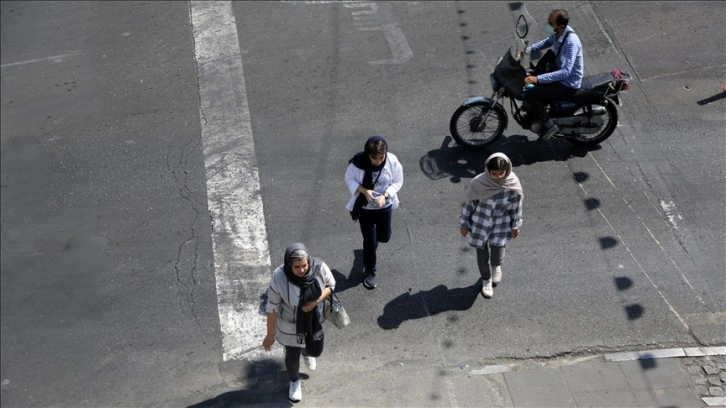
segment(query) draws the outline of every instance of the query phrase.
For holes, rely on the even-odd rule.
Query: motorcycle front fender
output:
[[[462,106],[468,106],[475,103],[479,102],[483,102],[491,104],[492,103],[492,99],[486,97],[478,96],[474,96],[476,97],[471,97],[466,100],[462,103]]]

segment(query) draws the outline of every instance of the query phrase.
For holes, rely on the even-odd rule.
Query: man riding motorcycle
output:
[[[545,107],[547,103],[557,100],[565,99],[575,94],[581,86],[584,70],[584,63],[582,45],[579,38],[572,28],[568,26],[569,20],[568,12],[563,9],[553,9],[548,16],[548,23],[545,28],[549,36],[542,40],[529,46],[524,52],[528,54],[545,48],[552,47],[539,61],[533,75],[526,76],[524,80],[526,87],[524,94],[524,99],[536,121],[532,126],[532,131],[539,134],[541,140],[547,140],[560,130],[548,115]],[[533,88],[527,84],[537,84]]]

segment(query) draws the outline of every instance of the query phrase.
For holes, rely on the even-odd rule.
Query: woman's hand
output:
[[[368,202],[369,203],[373,201],[375,201],[375,199],[372,195],[376,192],[373,190],[364,189],[364,194]]]
[[[524,80],[525,84],[534,84],[538,83],[538,78],[535,76],[526,76]]]
[[[466,237],[470,231],[470,229],[462,227],[460,229],[461,236]]]
[[[312,311],[317,305],[318,304],[317,301],[313,301],[306,303],[302,308],[303,311],[307,313],[308,312]]]
[[[380,208],[385,205],[387,199],[386,199],[385,195],[372,190],[364,189],[364,194],[368,202],[369,203],[373,202],[376,208]]]
[[[264,338],[263,343],[263,347],[266,351],[270,351],[275,342],[275,339],[274,334],[269,336],[269,334]]]
[[[512,229],[511,234],[513,239],[518,237],[520,234],[520,230],[518,229]]]

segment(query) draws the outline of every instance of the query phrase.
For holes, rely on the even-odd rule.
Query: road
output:
[[[512,121],[501,141],[487,151],[466,151],[454,145],[448,133],[448,117],[467,96],[489,93],[488,73],[511,39],[513,20],[506,2],[356,2],[298,1],[221,3],[155,2],[2,2],[1,117],[2,406],[178,406],[199,403],[233,389],[249,390],[249,400],[263,401],[270,395],[254,393],[255,377],[283,378],[280,349],[267,356],[259,348],[264,319],[257,311],[270,270],[280,264],[287,244],[302,241],[333,268],[340,295],[354,322],[344,330],[328,328],[325,356],[329,369],[371,375],[393,366],[475,367],[512,359],[546,360],[558,356],[655,348],[723,345],[726,337],[725,114],[722,88],[726,80],[724,2],[563,2],[584,45],[587,74],[622,69],[636,78],[624,98],[618,130],[603,145],[588,151],[557,141],[543,145]],[[461,191],[494,150],[510,156],[525,190],[523,235],[508,246],[504,279],[490,301],[478,296],[476,258],[456,228]],[[344,207],[348,194],[342,179],[347,162],[371,134],[384,134],[404,167],[405,181],[394,217],[392,241],[379,248],[380,286],[371,292],[360,286],[361,238]],[[527,1],[529,13],[542,22],[554,4]]]

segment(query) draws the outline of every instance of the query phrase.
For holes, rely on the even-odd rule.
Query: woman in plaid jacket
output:
[[[504,153],[493,153],[485,162],[485,172],[478,175],[467,185],[458,226],[463,237],[469,236],[469,245],[476,249],[478,269],[483,280],[481,292],[485,298],[491,298],[493,294],[493,286],[501,282],[502,276],[501,266],[505,252],[505,247],[509,239],[519,237],[522,221],[522,207],[523,191],[518,178],[513,172],[510,159]]]

